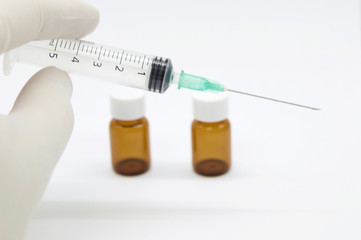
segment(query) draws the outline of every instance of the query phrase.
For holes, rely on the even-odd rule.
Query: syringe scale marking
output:
[[[146,58],[146,54],[143,59],[142,68],[143,70],[145,60]]]
[[[59,39],[57,39],[56,42],[55,46],[54,51],[56,51]]]
[[[124,51],[123,49],[120,61],[120,64],[122,64],[123,54],[124,56]]]
[[[100,59],[100,57],[103,47],[101,47],[99,52],[98,59],[99,61]]]
[[[79,49],[81,44],[81,41],[79,41],[78,48],[77,49],[76,56],[78,56]]]

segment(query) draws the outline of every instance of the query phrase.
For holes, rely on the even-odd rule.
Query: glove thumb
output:
[[[23,150],[19,159],[27,159],[29,163],[39,168],[32,167],[33,173],[32,179],[39,178],[38,176],[43,176],[43,180],[47,180],[53,168],[60,157],[70,137],[72,130],[74,121],[72,108],[70,100],[72,92],[72,85],[68,74],[54,67],[50,67],[42,70],[35,74],[23,88],[15,102],[14,106],[9,115],[13,128],[19,148]]]
[[[70,137],[73,126],[73,113],[70,101],[72,90],[72,85],[69,76],[64,72],[53,67],[49,67],[38,72],[29,80],[20,93],[9,115],[2,118],[3,122],[1,129],[0,144],[0,188],[1,192],[0,203],[0,233],[0,239],[20,239],[20,235],[25,233],[26,225],[33,211],[40,200],[50,178],[54,168],[64,149]]]

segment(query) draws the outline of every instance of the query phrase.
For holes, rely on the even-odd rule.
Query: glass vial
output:
[[[145,172],[149,169],[150,165],[149,129],[148,120],[144,117],[145,107],[145,98],[144,94],[137,91],[132,91],[131,90],[122,92],[117,95],[113,94],[111,97],[111,111],[113,118],[110,123],[110,141],[111,145],[112,167],[115,172],[124,175],[137,175]]]
[[[217,176],[225,173],[230,169],[231,163],[231,128],[229,120],[227,119],[228,111],[228,95],[224,93],[215,94],[211,93],[200,93],[193,96],[193,100],[194,120],[192,124],[192,144],[193,164],[193,168],[196,173],[207,176]]]

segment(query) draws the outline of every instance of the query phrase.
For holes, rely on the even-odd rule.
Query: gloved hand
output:
[[[51,66],[40,71],[31,78],[22,90],[18,97],[10,114],[6,116],[0,115],[0,240],[19,240],[24,238],[28,222],[34,209],[40,200],[54,168],[64,149],[70,137],[73,125],[73,114],[70,99],[72,92],[72,84],[66,73]],[[98,22],[99,15],[97,10],[79,0],[0,0],[0,54],[32,40],[41,40],[55,38],[79,38],[93,30]]]

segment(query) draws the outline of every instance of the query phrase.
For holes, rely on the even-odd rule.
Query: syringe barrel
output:
[[[34,64],[41,66],[54,66],[67,72],[80,74],[98,78],[104,80],[111,81],[119,84],[147,90],[162,93],[167,89],[172,79],[173,68],[170,59],[158,57],[154,56],[101,45],[86,41],[79,40],[52,39],[44,41],[36,41],[29,43],[11,51],[10,55],[10,59],[19,62]]]

